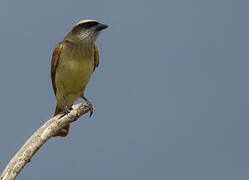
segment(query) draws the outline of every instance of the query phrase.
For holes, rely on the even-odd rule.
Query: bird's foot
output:
[[[86,97],[82,96],[82,97],[86,102],[90,109],[90,117],[91,117],[93,113],[94,107],[92,104]]]
[[[87,104],[90,108],[90,117],[91,117],[93,113],[94,107],[90,101],[85,102],[87,103]]]
[[[66,106],[63,113],[59,118],[59,119],[63,117],[69,113],[71,112],[69,111],[73,109],[71,108],[69,108]]]
[[[63,97],[63,102],[64,108],[64,112],[59,118],[59,119],[63,117],[69,113],[70,111],[71,109],[72,111],[72,108],[67,106],[66,101],[66,99],[64,95]]]

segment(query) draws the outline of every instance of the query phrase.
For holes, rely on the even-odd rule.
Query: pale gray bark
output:
[[[72,108],[73,108],[70,112],[70,113],[61,118],[58,118],[63,114],[59,114],[49,120],[36,131],[25,143],[13,157],[2,173],[0,177],[1,180],[14,180],[16,177],[27,163],[31,161],[32,156],[38,151],[45,142],[60,130],[64,126],[76,120],[81,116],[86,113],[91,109],[88,105],[79,103],[81,104],[74,105]]]

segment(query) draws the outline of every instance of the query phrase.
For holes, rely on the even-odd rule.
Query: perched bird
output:
[[[65,37],[63,41],[59,42],[55,48],[52,56],[51,69],[51,77],[53,88],[57,101],[56,109],[55,110],[54,115],[57,115],[59,113],[64,112],[64,114],[68,113],[71,107],[76,100],[82,97],[91,108],[90,117],[93,112],[93,106],[91,102],[84,96],[84,92],[87,85],[95,69],[99,64],[99,55],[97,47],[95,43],[100,31],[108,27],[107,25],[98,22],[94,20],[80,20]],[[70,125],[68,125],[59,132],[54,136],[59,136],[64,137],[68,134]]]

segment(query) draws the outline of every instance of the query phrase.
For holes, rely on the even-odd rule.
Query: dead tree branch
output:
[[[88,105],[79,103],[81,104],[74,105],[72,108],[73,108],[70,112],[70,113],[59,119],[60,115],[62,114],[59,114],[49,120],[36,131],[25,143],[13,157],[5,168],[0,177],[1,180],[14,180],[16,177],[27,163],[31,161],[32,156],[39,150],[44,143],[66,125],[77,120],[79,117],[86,113],[91,109]]]

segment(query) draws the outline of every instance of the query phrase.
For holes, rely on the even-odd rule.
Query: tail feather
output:
[[[62,129],[57,133],[53,136],[55,137],[58,136],[62,137],[66,137],[68,135],[70,127],[70,124],[67,125],[62,128],[64,129]],[[55,116],[60,113],[64,111],[64,108],[61,108],[57,103],[56,108],[54,113],[54,117]]]

